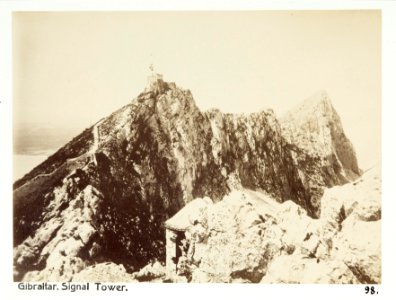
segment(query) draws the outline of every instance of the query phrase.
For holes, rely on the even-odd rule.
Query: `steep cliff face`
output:
[[[355,179],[361,174],[353,146],[345,134],[342,125],[340,118],[332,105],[328,94],[321,90],[282,117],[280,120],[283,135],[288,142],[297,146],[306,152],[311,156],[320,158],[322,164],[325,168],[324,172],[329,176],[324,176],[326,185],[333,185],[342,184]]]
[[[152,259],[164,260],[164,221],[194,198],[208,196],[215,202],[220,200],[232,190],[244,188],[264,191],[278,201],[291,200],[305,208],[310,216],[317,217],[320,211],[320,198],[325,187],[348,181],[359,173],[353,149],[343,133],[339,118],[330,104],[326,104],[326,114],[321,114],[322,110],[317,109],[318,122],[292,112],[279,123],[272,111],[265,111],[248,115],[223,114],[216,110],[201,112],[195,104],[191,92],[179,88],[173,83],[167,83],[157,77],[136,99],[85,131],[32,171],[14,184],[15,279],[68,280],[87,265],[107,261],[122,263],[128,268],[136,270]],[[307,140],[303,136],[313,131],[314,135]],[[331,146],[323,148],[329,142]]]
[[[325,186],[329,187],[344,184],[355,179],[361,175],[361,171],[358,166],[356,155],[353,147],[351,143],[344,133],[341,121],[339,116],[332,105],[329,97],[326,92],[320,91],[315,94],[290,111],[280,119],[282,134],[288,144],[297,147],[311,159],[316,161],[314,169],[314,176],[306,176],[300,173],[305,186],[310,186],[311,203],[315,213],[313,213],[308,209],[309,215],[318,216],[320,205],[319,201],[322,194],[322,187]],[[293,157],[298,159],[293,152]]]

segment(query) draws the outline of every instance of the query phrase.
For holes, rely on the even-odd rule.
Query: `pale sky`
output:
[[[226,112],[252,112],[272,107],[279,116],[319,90],[326,90],[341,118],[347,135],[355,146],[360,166],[365,169],[380,160],[381,106],[381,16],[379,11],[255,11],[251,12],[104,12],[86,13],[82,12],[14,13],[13,31],[14,59],[14,126],[18,127],[20,123],[43,123],[60,128],[73,127],[79,131],[124,105],[134,98],[144,89],[149,65],[153,63],[157,72],[163,74],[166,81],[174,81],[180,87],[191,90],[198,106],[203,110],[214,107]]]

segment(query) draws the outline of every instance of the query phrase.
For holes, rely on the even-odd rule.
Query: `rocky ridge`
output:
[[[343,133],[341,123],[326,96],[317,98],[312,106],[318,113],[317,119],[311,119],[312,111],[303,108],[296,123],[290,115],[279,121],[271,110],[249,115],[224,114],[216,110],[201,112],[195,104],[191,92],[158,78],[130,103],[86,130],[14,184],[14,274],[16,280],[70,280],[83,269],[109,261],[125,265],[126,272],[136,272],[152,260],[164,261],[164,221],[193,199],[200,197],[208,197],[221,206],[228,201],[220,201],[233,190],[246,189],[263,192],[280,203],[291,200],[313,217],[319,217],[321,207],[320,200],[325,188],[354,179],[360,174],[353,149],[346,137],[341,139]],[[308,144],[301,136],[316,127],[320,128]],[[330,145],[324,152],[322,145],[316,146],[315,138],[320,137],[323,144]],[[301,128],[299,137],[291,136],[294,126]]]

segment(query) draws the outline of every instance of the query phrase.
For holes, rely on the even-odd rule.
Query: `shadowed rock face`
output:
[[[164,221],[194,198],[207,196],[216,202],[220,200],[232,190],[243,188],[264,191],[279,202],[290,199],[307,210],[309,216],[316,217],[320,214],[320,200],[324,188],[345,182],[356,177],[359,173],[353,148],[345,136],[338,116],[326,98],[321,97],[309,107],[314,107],[315,119],[309,109],[289,113],[280,123],[271,110],[247,115],[224,114],[216,110],[201,112],[195,104],[191,93],[159,78],[130,103],[85,131],[32,171],[14,184],[14,258],[16,279],[32,279],[70,280],[72,276],[87,265],[107,261],[124,264],[127,268],[138,269],[153,259],[164,260]]]

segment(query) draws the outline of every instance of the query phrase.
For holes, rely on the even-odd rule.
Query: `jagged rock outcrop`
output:
[[[82,270],[86,265],[86,261],[94,258],[99,254],[101,246],[98,243],[99,229],[94,222],[94,218],[103,200],[103,196],[94,188],[88,185],[81,191],[75,193],[69,193],[80,179],[76,177],[76,173],[73,173],[63,181],[64,185],[59,188],[55,188],[53,192],[54,197],[50,204],[41,224],[38,228],[33,236],[29,236],[24,242],[15,249],[14,253],[15,265],[20,268],[29,267],[31,271],[25,275],[24,280],[36,280],[67,281],[71,279],[73,275]],[[15,276],[21,276],[17,272]]]
[[[245,195],[247,192],[234,191],[220,202],[207,208],[207,219],[193,225],[189,230],[193,232],[201,226],[207,230],[200,232],[201,238],[194,241],[194,248],[204,248],[199,252],[200,258],[195,252],[193,259],[200,267],[192,272],[192,282],[231,282],[235,280],[248,280],[252,282],[258,282],[266,272],[268,262],[282,251],[282,244],[281,237],[284,233],[277,225],[277,220],[269,214],[266,205],[270,205],[275,201],[264,202],[264,198],[256,201]]]
[[[373,208],[380,209],[380,182],[377,169],[372,169],[354,182],[340,187],[334,187],[326,190],[322,203],[322,216],[318,219],[313,219],[306,214],[305,210],[290,200],[280,204],[264,193],[249,190],[235,191],[226,196],[223,200],[215,204],[208,204],[203,215],[191,212],[189,218],[191,222],[186,232],[187,242],[195,251],[187,251],[183,260],[187,262],[182,273],[193,282],[250,282],[273,283],[381,283],[381,241],[380,215]],[[353,205],[344,210],[343,205],[350,201],[346,198],[353,198]],[[376,215],[376,218],[366,218],[367,215]],[[340,200],[334,201],[338,194]],[[333,212],[338,211],[337,217]],[[356,192],[351,194],[351,189]]]
[[[364,173],[362,177],[353,182],[340,187],[336,187],[326,190],[322,200],[323,212],[321,217],[327,229],[335,226],[339,231],[333,239],[333,254],[337,259],[342,260],[355,275],[361,283],[381,283],[381,179],[380,168],[375,166]]]
[[[324,255],[317,251],[307,257],[278,257],[271,262],[266,275],[261,281],[265,283],[381,283],[381,193],[380,173],[378,166],[370,170],[365,172],[362,177],[351,183],[341,186],[337,186],[326,190],[322,199],[322,212],[319,219],[316,233],[320,238],[322,245],[328,245]]]
[[[319,91],[310,98],[306,99],[302,104],[290,111],[284,116],[280,120],[282,127],[283,134],[289,142],[298,146],[306,151],[312,156],[316,156],[333,163],[335,168],[341,169],[339,173],[334,169],[334,178],[335,183],[344,183],[352,178],[357,178],[361,172],[358,166],[357,159],[352,144],[346,136],[344,132],[340,118],[333,106],[328,95],[325,91]]]
[[[320,167],[321,173],[314,172],[312,177],[305,174],[300,174],[305,186],[310,186],[311,201],[314,211],[318,212],[320,205],[319,200],[322,193],[321,186],[328,186],[341,185],[353,180],[360,176],[361,170],[359,169],[355,152],[351,143],[344,132],[340,118],[332,105],[328,93],[321,91],[315,94],[293,109],[280,119],[282,131],[282,136],[286,139],[288,143],[297,147],[307,154],[310,158],[318,161],[315,167]]]
[[[199,232],[200,238],[187,241],[196,249],[201,249],[198,253],[194,252],[192,256],[185,259],[190,262],[191,281],[196,282],[260,282],[264,275],[268,273],[268,268],[273,260],[280,256],[288,256],[292,254],[307,258],[328,256],[328,246],[321,239],[318,220],[310,218],[303,209],[291,201],[287,201],[281,204],[263,193],[249,190],[231,192],[222,201],[207,207],[206,218],[198,219],[191,217],[194,221],[188,229],[186,236],[194,236],[193,232]]]
[[[69,280],[84,267],[108,261],[126,265],[128,272],[136,271],[154,259],[164,261],[164,221],[193,199],[207,196],[217,203],[232,190],[244,188],[263,191],[281,203],[290,199],[305,209],[310,216],[318,218],[320,211],[320,199],[325,187],[347,181],[359,173],[353,150],[343,133],[339,118],[330,104],[326,104],[326,114],[318,110],[319,123],[304,119],[303,113],[294,121],[292,112],[280,123],[271,110],[247,115],[223,114],[216,110],[201,112],[195,104],[191,92],[179,88],[173,83],[164,82],[161,77],[151,78],[149,86],[132,102],[86,130],[14,184],[14,260],[16,280]],[[329,129],[318,129],[313,141],[306,145],[303,138],[295,139],[286,131],[303,133],[315,129],[318,124]],[[232,272],[252,272],[257,261],[260,274],[264,274],[266,268],[259,257],[252,257],[251,268],[247,270],[232,269]],[[325,151],[319,151],[323,145],[316,145],[315,139],[326,135],[325,141],[332,145]]]

